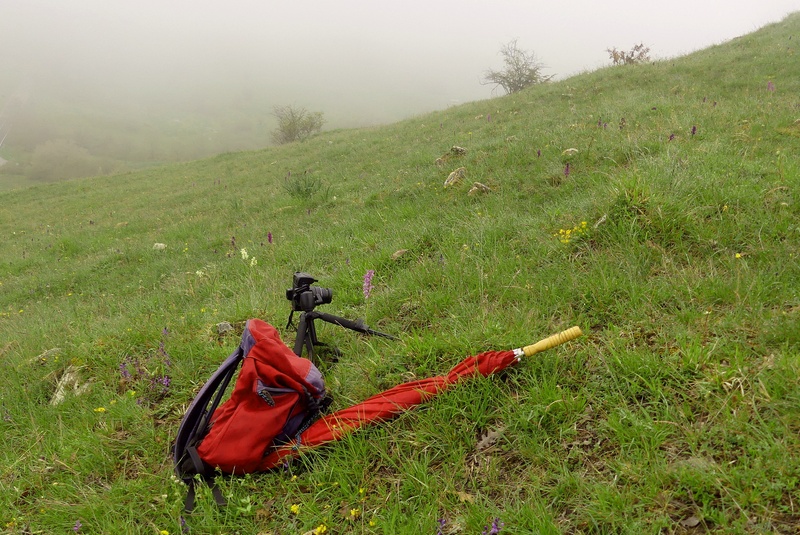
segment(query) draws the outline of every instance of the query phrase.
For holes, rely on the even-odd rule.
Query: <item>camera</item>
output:
[[[302,272],[295,272],[293,276],[293,287],[286,290],[286,298],[292,302],[292,311],[297,311],[310,312],[318,305],[331,303],[333,295],[332,290],[328,288],[312,287],[311,285],[318,281],[310,275]]]

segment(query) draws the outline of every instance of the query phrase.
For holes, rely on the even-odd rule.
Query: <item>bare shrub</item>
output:
[[[278,120],[278,126],[272,133],[272,139],[275,144],[284,144],[296,141],[302,141],[319,132],[325,122],[322,112],[311,112],[304,108],[290,105],[281,105],[273,107],[273,114]]]
[[[609,57],[612,61],[614,65],[630,65],[648,62],[652,59],[649,57],[650,48],[646,46],[642,43],[632,46],[630,51],[619,50],[615,47],[608,49]]]

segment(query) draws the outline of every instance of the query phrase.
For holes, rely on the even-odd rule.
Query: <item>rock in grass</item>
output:
[[[703,521],[695,515],[693,515],[680,521],[680,525],[686,528],[693,528],[699,525]]]
[[[82,384],[80,380],[78,367],[70,365],[63,372],[57,382],[55,391],[50,401],[50,405],[55,406],[63,402],[66,397],[67,393],[71,392],[76,396],[85,392],[89,386],[88,382]]]
[[[217,332],[219,336],[224,336],[234,330],[233,326],[228,322],[221,322],[217,324]]]
[[[472,195],[480,193],[488,193],[492,191],[489,187],[482,183],[478,182],[474,182],[472,188],[469,190],[468,195]]]
[[[466,175],[466,170],[464,167],[460,167],[455,170],[449,174],[448,178],[445,180],[444,185],[445,188],[460,183],[462,179],[464,179]]]
[[[162,251],[166,249],[167,245],[163,243],[154,243],[153,247],[153,250]]]
[[[440,157],[436,159],[435,163],[438,167],[442,167],[446,162],[455,157],[459,157],[465,155],[468,150],[464,148],[459,146],[452,146],[451,149]]]

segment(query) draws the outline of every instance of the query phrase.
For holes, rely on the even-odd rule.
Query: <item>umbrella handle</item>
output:
[[[523,355],[529,357],[537,353],[554,347],[568,341],[575,339],[583,334],[579,326],[575,326],[566,330],[539,341],[535,344],[529,345],[515,351],[518,355],[520,359]]]

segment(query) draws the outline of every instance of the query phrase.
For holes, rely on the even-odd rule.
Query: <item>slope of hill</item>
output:
[[[676,60],[600,70],[503,98],[472,103],[381,128],[327,132],[307,142],[115,176],[44,185],[0,194],[0,386],[0,508],[8,533],[81,531],[95,533],[181,533],[184,519],[198,533],[305,533],[323,526],[330,533],[479,533],[497,517],[509,533],[599,533],[646,532],[793,533],[800,529],[800,368],[800,208],[797,203],[800,138],[800,63],[797,58],[800,14],[754,33]],[[326,310],[400,336],[400,341],[366,338],[325,324],[318,336],[343,350],[339,361],[321,365],[339,408],[411,378],[440,374],[469,353],[521,346],[576,323],[588,335],[494,377],[468,382],[395,421],[357,433],[302,459],[286,471],[220,481],[232,505],[219,510],[205,492],[191,518],[181,517],[183,488],[170,480],[169,447],[182,413],[202,383],[237,343],[236,335],[219,335],[216,324],[260,317],[280,327],[288,343],[286,289],[295,270],[307,271],[335,293]],[[459,167],[465,169],[463,181],[444,189],[445,178]],[[376,271],[368,298],[361,287],[366,270]]]

